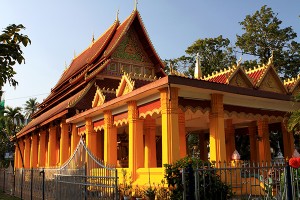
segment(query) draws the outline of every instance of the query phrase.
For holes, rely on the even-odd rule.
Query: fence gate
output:
[[[87,148],[81,139],[73,155],[69,159],[57,172],[59,172],[55,175],[56,183],[56,200],[65,200],[72,199],[70,200],[95,199],[118,199],[118,188],[117,190],[118,181],[117,170],[114,168],[105,164],[104,162],[96,158]]]

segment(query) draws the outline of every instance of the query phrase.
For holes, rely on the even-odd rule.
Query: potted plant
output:
[[[145,188],[144,193],[145,196],[147,200],[155,200],[156,190],[156,188],[155,187],[150,185],[150,186]]]
[[[121,183],[119,189],[120,187],[121,195],[123,196],[124,200],[129,200],[131,199],[132,189],[132,182],[133,182],[131,178],[131,175],[130,174],[128,175],[126,170],[124,169],[122,169],[122,175],[123,179],[122,184]]]
[[[136,200],[142,200],[143,198],[143,192],[141,188],[137,185],[136,185],[134,189],[134,196]]]

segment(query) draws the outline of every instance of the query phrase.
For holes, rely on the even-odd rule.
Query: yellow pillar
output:
[[[34,134],[32,137],[31,151],[30,162],[30,167],[32,168],[36,168],[38,163],[38,134]]]
[[[294,137],[292,132],[288,132],[286,126],[287,128],[287,124],[283,122],[281,122],[282,135],[283,139],[284,153],[284,157],[287,158],[291,158],[295,147],[294,146]]]
[[[48,165],[46,165],[50,167],[52,166],[56,166],[57,158],[57,139],[56,126],[51,125],[51,127],[49,129],[49,133],[48,150]]]
[[[136,180],[137,176],[136,173],[136,169],[143,167],[144,167],[144,153],[143,148],[144,150],[143,141],[143,121],[139,120],[137,106],[136,101],[131,101],[129,102],[128,103],[128,117],[129,137],[129,168],[131,171],[133,180]]]
[[[97,150],[97,138],[96,133],[93,126],[92,120],[91,118],[87,118],[86,121],[86,143],[89,150],[97,157],[98,157]]]
[[[111,112],[110,110],[108,111],[104,111],[104,160],[105,162],[116,166],[117,164],[117,129],[113,124],[113,117]]]
[[[156,148],[156,125],[155,120],[148,116],[144,121],[144,125],[145,143],[145,149],[144,154],[145,152],[144,159],[144,164],[145,168],[152,168],[157,167]]]
[[[71,156],[74,152],[75,151],[80,139],[80,136],[78,134],[77,128],[75,124],[72,125],[71,145]]]
[[[30,150],[31,142],[31,138],[29,136],[25,139],[25,143],[24,158],[24,164],[25,168],[30,168]]]
[[[67,161],[70,155],[69,148],[70,150],[70,144],[69,131],[69,127],[65,120],[66,119],[63,119],[60,125],[61,130],[60,147],[60,165],[61,165]]]
[[[179,122],[179,139],[180,143],[179,147],[180,151],[180,158],[182,158],[186,156],[186,138],[185,121],[185,114],[181,109],[177,109],[179,110],[178,116]]]
[[[250,158],[251,162],[255,162],[259,161],[257,159],[257,143],[256,132],[257,128],[255,124],[256,123],[251,123],[248,127],[248,132],[250,144]]]
[[[230,161],[231,159],[232,155],[236,148],[235,145],[235,131],[234,127],[232,123],[232,119],[226,119],[225,121],[226,125],[225,132],[226,149],[227,157],[227,161]]]
[[[259,156],[259,161],[261,162],[265,162],[269,163],[271,160],[270,144],[269,137],[268,119],[264,118],[257,121],[258,131],[258,138]]]
[[[211,109],[209,117],[210,121],[210,160],[213,161],[219,162],[219,161],[223,162],[226,161],[226,147],[225,140],[224,119],[223,98],[223,94],[212,94],[211,97]]]
[[[179,147],[180,146],[179,139],[179,135],[178,112],[178,88],[170,87],[168,88],[164,88],[160,90],[161,105],[162,127],[162,164],[169,164],[173,163],[179,159],[180,158],[180,154]]]
[[[45,165],[46,161],[45,163],[46,153],[46,131],[44,130],[43,129],[40,133],[39,149],[38,152],[39,150],[38,157],[38,167],[43,167],[47,166]]]

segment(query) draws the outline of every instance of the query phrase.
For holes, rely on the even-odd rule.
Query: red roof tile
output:
[[[265,72],[267,68],[262,67],[259,69],[251,71],[253,70],[250,70],[246,72],[246,73],[253,82],[254,85],[256,85],[262,77]]]

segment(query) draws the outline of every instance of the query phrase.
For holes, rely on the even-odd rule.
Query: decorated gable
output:
[[[97,86],[96,92],[95,93],[94,98],[92,102],[92,108],[102,105],[105,101],[105,97],[99,87]]]
[[[258,85],[257,84],[259,90],[263,90],[266,91],[279,93],[286,94],[287,92],[282,82],[272,66],[270,66],[268,70],[267,70],[265,74],[259,82]]]
[[[135,83],[129,76],[129,74],[125,73],[123,74],[125,75],[123,75],[118,88],[116,91],[116,96],[119,97],[124,95],[132,91],[133,91]]]
[[[286,80],[284,80],[284,85],[288,91],[288,92],[294,96],[298,94],[299,94],[300,90],[300,77],[298,74],[297,78],[290,78]]]
[[[234,73],[233,73],[229,79],[229,85],[231,85],[239,87],[252,88],[253,86],[252,82],[251,81],[245,73],[239,66]]]

